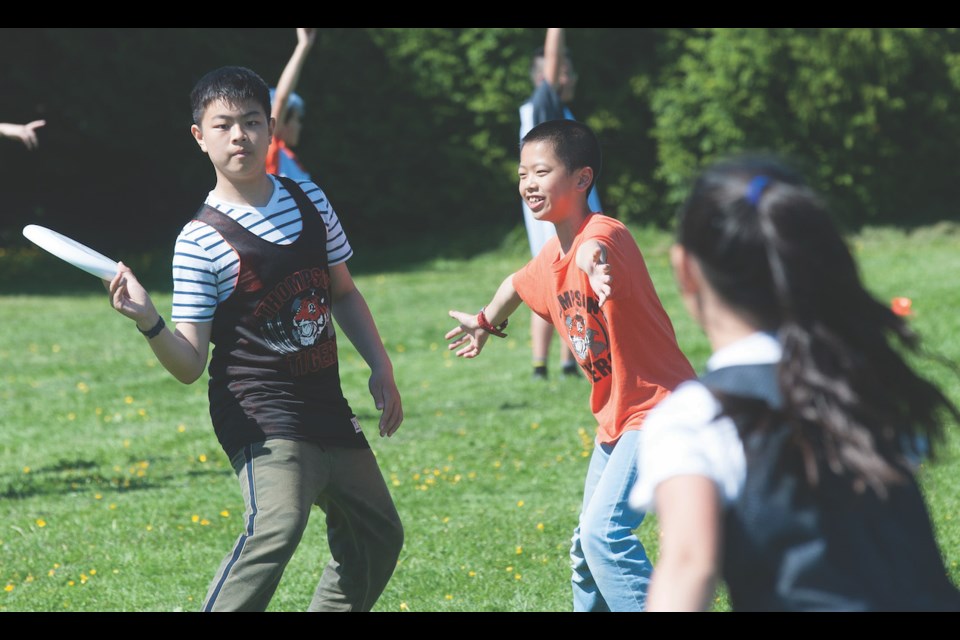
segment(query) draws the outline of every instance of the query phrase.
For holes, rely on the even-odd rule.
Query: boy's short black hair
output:
[[[521,150],[526,143],[546,141],[552,145],[555,156],[570,172],[589,166],[593,171],[593,178],[585,193],[588,193],[599,177],[602,169],[602,156],[599,142],[593,131],[586,125],[577,121],[566,119],[557,119],[543,122],[532,129],[524,136],[520,144]]]
[[[213,102],[220,100],[233,104],[251,100],[257,102],[263,107],[265,115],[269,118],[271,113],[271,105],[269,87],[260,76],[248,68],[237,66],[226,66],[208,72],[197,82],[191,92],[191,100],[193,123],[199,126],[206,108]]]

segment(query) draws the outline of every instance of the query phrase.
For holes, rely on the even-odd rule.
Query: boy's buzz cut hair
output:
[[[602,165],[602,156],[599,142],[593,131],[586,125],[577,121],[566,119],[557,119],[543,122],[532,129],[524,136],[520,144],[521,149],[528,143],[546,141],[552,145],[554,154],[569,172],[589,166],[593,171],[593,178],[585,193],[588,193],[600,176]]]
[[[230,104],[237,104],[247,101],[255,101],[262,106],[266,117],[269,118],[271,113],[270,88],[259,75],[247,68],[239,66],[226,66],[208,72],[196,83],[190,94],[191,100],[193,122],[199,127],[206,108],[213,102],[220,100]]]

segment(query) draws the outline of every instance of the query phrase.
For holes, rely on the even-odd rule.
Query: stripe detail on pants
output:
[[[253,458],[252,445],[246,445],[244,451],[245,463],[244,467],[247,478],[247,482],[250,505],[250,513],[244,533],[239,537],[234,549],[230,560],[225,567],[204,608],[207,612],[211,611],[223,585],[240,556],[249,537],[253,536],[255,520],[258,512],[255,484],[255,476],[253,466]]]

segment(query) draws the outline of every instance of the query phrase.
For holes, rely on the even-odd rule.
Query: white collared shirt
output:
[[[681,384],[647,416],[638,441],[638,477],[630,495],[630,504],[633,508],[649,512],[654,510],[654,493],[658,484],[674,476],[695,475],[707,477],[715,482],[724,505],[734,500],[742,489],[746,474],[744,452],[734,422],[727,417],[717,417],[720,407],[715,397],[699,381],[691,380]],[[766,364],[779,362],[782,352],[781,345],[773,334],[758,332],[724,347],[713,354],[707,361],[707,371],[743,364]]]

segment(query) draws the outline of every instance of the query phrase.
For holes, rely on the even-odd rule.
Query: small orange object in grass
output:
[[[891,302],[891,308],[894,313],[900,316],[908,316],[912,315],[912,299],[905,297],[894,297]]]

